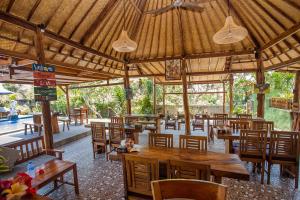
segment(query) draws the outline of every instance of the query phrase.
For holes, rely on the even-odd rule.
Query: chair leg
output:
[[[92,147],[93,145],[93,157],[95,160],[95,144],[93,143]]]
[[[63,133],[65,129],[65,120],[63,123]]]
[[[25,135],[27,135],[27,124],[25,124]]]
[[[296,166],[295,179],[295,189],[298,189],[299,175],[299,165]]]
[[[69,131],[69,122],[67,122],[67,127]]]
[[[272,163],[268,162],[268,166],[267,177],[268,175],[267,180],[267,184],[270,184],[271,168],[271,164]]]
[[[264,177],[265,167],[265,163],[263,160],[261,163],[262,167],[261,165],[261,184],[264,184]]]
[[[30,129],[32,135],[33,133],[32,124],[31,126],[30,124]]]

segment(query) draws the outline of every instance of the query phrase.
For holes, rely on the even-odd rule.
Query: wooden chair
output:
[[[214,118],[217,118],[213,120],[213,126],[216,127],[222,127],[227,125],[227,122],[228,114],[214,114]]]
[[[194,116],[194,119],[192,123],[193,128],[193,132],[194,131],[198,129],[199,130],[203,130],[204,132],[204,118],[200,117],[202,116],[197,114]]]
[[[173,180],[168,179],[166,180],[152,181],[151,185],[152,189],[153,198],[154,200],[173,199],[184,199],[205,200],[225,200],[227,192],[227,186],[211,182],[196,180],[175,179]]]
[[[176,130],[176,120],[170,119],[168,118],[170,117],[166,117],[165,120],[165,129],[169,129],[170,128]]]
[[[238,118],[242,120],[251,120],[252,119],[252,115],[250,114],[237,114],[237,118]]]
[[[127,199],[129,195],[142,194],[140,195],[152,196],[151,185],[151,181],[158,180],[159,178],[159,163],[157,159],[141,157],[136,155],[125,154],[122,156],[123,172],[124,179],[125,195]]]
[[[168,178],[171,179],[193,179],[210,181],[210,176],[211,174],[209,165],[202,164],[189,162],[188,161],[174,160],[169,160],[168,165],[167,163]]]
[[[180,135],[179,140],[179,148],[182,149],[187,149],[203,151],[207,152],[207,137],[205,136],[194,136],[184,135]]]
[[[252,129],[254,130],[258,130],[273,131],[274,129],[274,122],[270,121],[253,121],[252,124]]]
[[[250,122],[248,121],[241,120],[238,120],[234,121],[230,121],[230,128],[231,128],[233,132],[239,131],[243,129],[249,129],[250,127]]]
[[[270,147],[268,159],[268,177],[267,181],[268,185],[270,183],[271,167],[274,164],[279,164],[282,166],[289,166],[293,168],[294,170],[295,184],[295,188],[298,188],[298,182],[299,176],[298,178],[299,168],[299,132],[285,131],[272,131],[271,134],[270,143]],[[282,168],[281,166],[281,170],[282,172]]]
[[[252,162],[255,164],[261,164],[261,182],[263,185],[264,181],[265,163],[266,159],[266,153],[267,135],[267,131],[257,130],[246,130],[242,129],[240,133],[240,142],[239,155],[241,160],[245,161]]]
[[[124,127],[123,124],[118,124],[110,123],[109,126],[109,141],[110,151],[111,151],[115,149],[120,146],[121,142],[121,141],[125,139]]]
[[[106,134],[105,123],[94,122],[92,123],[91,124],[92,139],[93,151],[93,156],[95,160],[95,154],[100,150],[106,152],[107,150],[107,141]],[[100,146],[99,150],[98,147],[98,146]]]
[[[150,132],[148,140],[149,147],[158,147],[169,148],[173,148],[173,134],[151,134]]]
[[[233,121],[230,121],[229,126],[232,132],[234,133],[238,132],[243,129],[250,129],[250,122],[246,120],[237,120]],[[236,153],[234,154],[238,154],[239,150],[239,142],[237,141],[233,141],[231,152]]]
[[[69,115],[70,123],[73,119],[75,123],[75,127],[76,126],[78,122],[78,118],[80,122],[81,114],[80,109],[79,112],[76,108],[74,111],[73,109]]]
[[[123,124],[123,117],[111,117],[111,123],[116,124]]]

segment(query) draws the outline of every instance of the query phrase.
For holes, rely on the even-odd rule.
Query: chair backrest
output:
[[[92,122],[91,125],[92,139],[93,143],[95,141],[102,142],[106,142],[106,134],[105,123],[97,122]]]
[[[242,119],[252,119],[252,115],[250,114],[237,114],[237,118]]]
[[[128,124],[134,124],[134,123],[138,122],[139,118],[137,117],[125,117],[125,123]]]
[[[124,172],[123,170],[124,179],[125,191],[127,191],[150,196],[152,195],[151,188],[151,181],[160,179],[159,178],[159,164],[157,159],[149,158],[147,158],[135,155],[126,154],[122,156],[123,162],[122,162]]]
[[[110,139],[117,139],[121,140],[125,139],[124,127],[123,124],[118,124],[110,123],[109,126],[109,135]]]
[[[22,163],[39,156],[45,154],[46,152],[44,151],[45,147],[43,136],[38,136],[40,137],[36,137],[24,140],[19,141],[5,145],[3,146],[18,150],[19,152],[19,156],[16,162],[16,164]]]
[[[244,129],[249,129],[250,127],[250,122],[248,121],[241,120],[237,120],[235,121],[230,121],[230,128],[234,131],[238,131]]]
[[[223,126],[227,125],[227,122],[228,114],[222,114],[216,113],[212,116],[214,116],[214,118],[218,118],[213,120],[213,125],[216,126]]]
[[[148,141],[149,147],[160,147],[169,148],[173,148],[173,134],[156,134],[150,133],[149,136]]]
[[[260,121],[256,120],[258,121],[253,121],[252,124],[252,129],[254,130],[258,130],[273,131],[274,129],[274,122],[270,121]]]
[[[299,132],[289,131],[272,131],[271,133],[270,146],[270,159],[278,159],[291,160],[298,161],[299,159]]]
[[[210,181],[210,174],[211,176],[210,170],[210,166],[205,164],[202,164],[191,162],[179,160],[169,160],[167,168],[168,174],[168,178],[173,179],[181,178],[184,179],[192,179],[205,180]]]
[[[242,129],[240,132],[240,150],[239,148],[240,157],[249,157],[254,156],[257,158],[265,159],[266,157],[266,153],[267,135],[267,131],[259,130],[246,130]]]
[[[152,186],[153,200],[174,199],[184,199],[205,200],[226,200],[227,186],[211,182],[196,180],[174,179],[167,179],[165,180],[152,181],[151,186]]]
[[[182,149],[187,149],[203,151],[207,151],[207,137],[205,136],[194,136],[184,135],[180,135],[179,140],[179,148]]]
[[[123,124],[123,117],[111,117],[111,123],[118,124]]]

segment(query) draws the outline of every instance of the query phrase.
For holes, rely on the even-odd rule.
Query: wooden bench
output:
[[[36,127],[38,131],[39,137],[41,135],[41,131],[42,131],[43,124],[33,123],[23,123],[25,126],[25,135],[27,135],[27,130],[28,126],[29,126],[31,133],[32,135],[33,133],[33,127]]]
[[[76,194],[80,193],[78,189],[77,170],[76,163],[71,162],[62,160],[63,155],[63,151],[59,150],[51,149],[45,149],[45,146],[43,136],[39,136],[33,138],[12,143],[3,146],[10,148],[15,149],[19,151],[19,156],[12,171],[7,173],[1,174],[1,178],[7,179],[16,176],[18,173],[27,171],[27,162],[32,161],[36,167],[36,169],[43,169],[45,173],[41,175],[37,175],[32,181],[32,186],[37,189],[39,189],[53,181],[54,183],[54,188],[45,194],[46,195],[53,191],[59,187],[64,184],[69,184],[74,186]],[[74,183],[64,182],[63,175],[70,171],[73,171]],[[62,183],[59,186],[58,183]]]

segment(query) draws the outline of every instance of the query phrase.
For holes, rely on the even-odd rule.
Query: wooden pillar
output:
[[[294,105],[299,105],[299,101],[300,89],[300,71],[297,71],[295,78],[295,84],[293,92],[293,105],[296,104]]]
[[[186,135],[190,135],[191,134],[190,127],[190,119],[189,106],[187,90],[187,85],[186,68],[186,61],[184,58],[182,61],[182,77],[183,95],[184,112],[185,114],[185,133]]]
[[[153,78],[153,113],[156,114],[156,89],[155,78]]]
[[[129,79],[128,68],[127,64],[124,64],[125,77],[124,78],[124,87],[125,89],[129,89],[130,87],[130,83]],[[127,109],[127,114],[131,114],[131,99],[127,99],[126,97],[127,107],[126,105]]]
[[[257,84],[264,84],[265,82],[264,70],[262,56],[261,52],[258,52],[256,53],[257,65],[256,80]],[[265,118],[264,117],[264,109],[265,95],[264,93],[261,93],[257,94],[257,117]]]
[[[161,85],[163,86],[163,115],[165,116],[166,115],[165,104],[165,85]]]
[[[223,112],[225,115],[226,111],[226,92],[225,94],[226,91],[225,86],[225,82],[223,82]]]
[[[229,115],[232,116],[233,114],[233,89],[234,79],[232,74],[230,74],[229,83],[229,105],[230,109],[228,110],[230,110]]]
[[[300,84],[300,73],[298,70],[295,77],[295,83],[293,93],[293,103],[291,115],[292,122],[291,126],[291,130],[293,131],[297,131],[299,130],[300,120],[299,110],[299,106]]]
[[[41,103],[42,109],[42,113],[44,129],[44,137],[45,145],[46,149],[53,149],[53,139],[52,128],[51,117],[50,102],[48,101],[42,101]],[[36,37],[35,46],[38,59],[38,63],[41,64],[45,65],[45,57],[43,45],[43,34],[40,28],[38,27],[37,26],[36,33]]]
[[[69,88],[70,87],[66,86],[65,91],[66,96],[67,110],[67,114],[69,117],[70,111],[70,105],[69,92]]]

